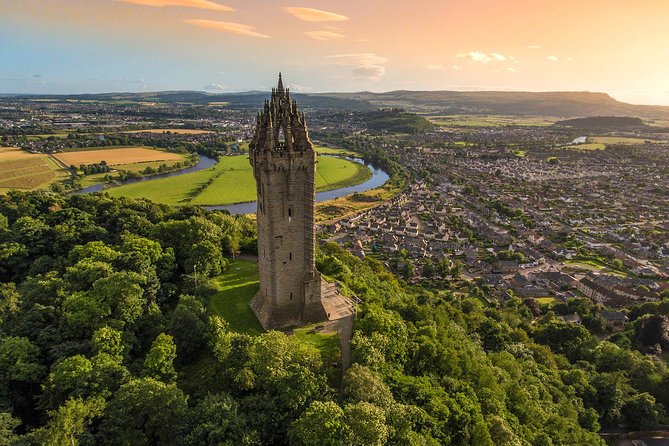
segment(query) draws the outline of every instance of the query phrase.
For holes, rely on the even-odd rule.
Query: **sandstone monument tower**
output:
[[[257,187],[258,265],[260,280],[260,289],[252,301],[252,309],[265,329],[302,325],[327,320],[330,316],[322,301],[322,289],[328,290],[315,266],[315,238],[314,217],[315,193],[316,153],[309,138],[304,114],[299,112],[295,100],[291,100],[289,90],[284,87],[279,73],[278,87],[272,90],[271,99],[265,102],[263,111],[258,113],[254,137],[249,147],[249,158],[252,165]]]

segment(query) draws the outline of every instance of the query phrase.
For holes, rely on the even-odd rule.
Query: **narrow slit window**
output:
[[[288,216],[289,224],[292,220],[292,208],[288,208]]]
[[[293,294],[294,293],[290,292],[290,297],[289,295],[291,301],[293,298]]]
[[[289,260],[293,261],[292,260],[292,252],[290,252],[289,255]]]

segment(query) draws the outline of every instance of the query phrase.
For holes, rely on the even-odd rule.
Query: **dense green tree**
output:
[[[292,423],[289,434],[290,442],[291,446],[343,446],[344,442],[344,410],[335,403],[330,401],[326,402],[318,401],[314,401],[302,414],[299,418]]]
[[[94,352],[98,354],[106,354],[113,358],[122,359],[124,350],[124,347],[122,343],[122,333],[119,331],[107,326],[102,326],[93,333],[92,340],[92,347]]]
[[[177,350],[173,340],[172,336],[161,333],[154,341],[148,354],[144,362],[144,369],[146,374],[154,378],[168,383],[174,381],[176,374],[173,363],[177,355]]]
[[[169,325],[169,332],[174,338],[175,343],[177,347],[178,357],[180,361],[189,361],[205,346],[207,339],[208,331],[207,311],[200,301],[194,297],[189,295],[182,295],[172,315]]]
[[[143,446],[154,445],[161,446],[184,445],[191,421],[191,414],[187,404],[187,398],[175,384],[166,384],[148,377],[133,380],[121,387],[115,394],[106,407],[96,440],[100,445],[122,445]]]
[[[25,337],[8,337],[0,340],[0,377],[0,381],[6,385],[13,381],[34,383],[39,381],[44,372],[44,368],[39,361],[39,349]]]
[[[18,438],[16,431],[17,427],[22,423],[18,419],[13,417],[10,413],[6,412],[0,412],[0,446],[12,446]]]
[[[343,382],[343,396],[345,401],[354,403],[363,401],[368,402],[380,407],[385,408],[394,402],[393,396],[390,390],[380,375],[358,364],[354,364],[346,371]]]
[[[372,404],[365,402],[359,402],[354,404],[349,404],[344,407],[344,430],[343,434],[344,444],[352,446],[381,446],[386,443],[388,436],[388,428],[385,423],[386,420],[384,411],[380,408]]]
[[[194,409],[194,427],[188,436],[186,444],[197,446],[201,445],[246,446],[260,445],[259,435],[249,428],[244,417],[239,411],[239,405],[231,396],[224,394],[209,395],[203,398]]]
[[[93,436],[90,431],[90,426],[93,420],[99,417],[103,412],[105,405],[104,399],[100,398],[96,398],[85,400],[78,398],[68,399],[67,402],[56,410],[49,412],[50,419],[46,426],[32,435],[40,444],[76,446],[82,444],[93,444]]]

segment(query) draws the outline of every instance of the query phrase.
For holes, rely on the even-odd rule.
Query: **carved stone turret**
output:
[[[260,289],[252,301],[251,307],[265,329],[288,327],[327,320],[328,316],[321,301],[321,277],[315,266],[315,233],[314,220],[316,153],[309,138],[304,114],[299,112],[296,101],[291,101],[289,89],[284,88],[280,73],[277,88],[272,89],[271,99],[264,103],[263,111],[258,114],[253,140],[250,144],[250,161],[257,184],[258,264],[260,279]]]

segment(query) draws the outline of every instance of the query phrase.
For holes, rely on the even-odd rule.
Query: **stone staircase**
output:
[[[351,300],[344,296],[339,292],[337,283],[330,283],[323,280],[321,282],[321,301],[330,321],[337,320],[352,316],[355,314],[355,306]]]

